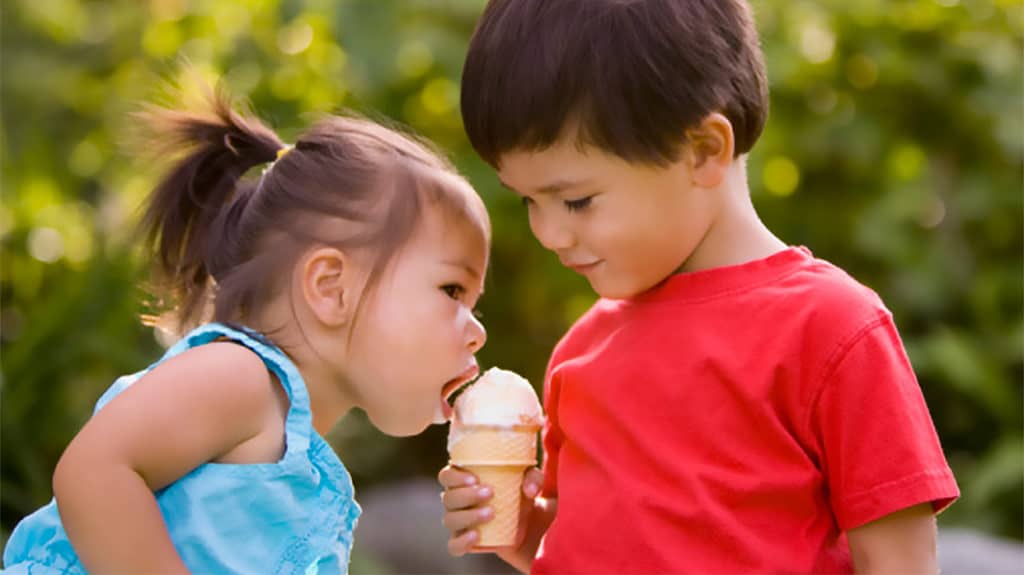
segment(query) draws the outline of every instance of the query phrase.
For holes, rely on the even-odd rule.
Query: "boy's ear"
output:
[[[355,297],[354,270],[351,265],[351,259],[342,251],[332,247],[319,247],[308,253],[303,262],[301,270],[301,278],[302,294],[313,315],[321,322],[330,327],[340,327],[350,320],[354,309]]]
[[[699,125],[686,131],[687,147],[694,183],[700,187],[711,188],[718,186],[725,177],[726,171],[733,161],[734,145],[734,136],[731,122],[723,115],[717,112],[713,112],[704,117]]]

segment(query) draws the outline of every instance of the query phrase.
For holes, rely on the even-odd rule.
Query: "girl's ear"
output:
[[[732,163],[735,143],[733,131],[730,121],[722,114],[714,112],[707,115],[699,125],[686,131],[687,149],[693,181],[698,187],[709,188],[717,187],[725,177],[727,169]]]
[[[302,294],[313,315],[323,324],[330,327],[339,327],[351,320],[356,300],[355,270],[349,257],[342,251],[332,247],[319,247],[308,253],[304,259],[301,270],[301,278]]]

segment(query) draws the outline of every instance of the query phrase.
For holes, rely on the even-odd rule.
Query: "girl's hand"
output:
[[[493,510],[484,504],[493,497],[493,492],[489,487],[480,485],[476,476],[469,472],[450,465],[442,469],[437,478],[445,490],[442,494],[442,501],[444,508],[443,524],[451,533],[448,543],[448,552],[454,556],[461,556],[470,551],[480,538],[475,528],[493,517]]]
[[[475,528],[493,518],[493,509],[487,504],[494,494],[491,488],[480,484],[476,476],[462,469],[449,465],[439,472],[438,480],[445,489],[442,499],[445,510],[443,521],[445,527],[452,533],[448,543],[448,552],[454,556],[460,556],[472,551],[479,538],[479,534]],[[523,484],[523,495],[521,502],[519,528],[513,550],[521,545],[527,532],[530,516],[543,480],[543,476],[539,469],[531,468],[526,473]]]

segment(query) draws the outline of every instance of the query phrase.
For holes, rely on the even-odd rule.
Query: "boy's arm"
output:
[[[917,379],[889,314],[882,312],[847,339],[842,353],[835,354],[832,368],[809,419],[820,438],[822,468],[827,470],[830,505],[840,527],[845,530],[857,573],[937,573],[935,515],[959,496],[959,490],[947,463]]]
[[[938,573],[936,553],[936,526],[932,504],[926,503],[901,510],[848,531],[847,537],[856,573],[863,575],[896,573],[910,575],[922,574],[934,575]]]
[[[235,343],[213,343],[185,352],[152,370],[100,409],[72,441],[59,461],[53,480],[54,493],[64,527],[79,558],[90,573],[188,573],[170,538],[154,493],[201,464],[213,460],[258,434],[278,405],[274,384],[258,356]]]
[[[557,499],[537,497],[532,500],[532,507],[525,512],[529,514],[529,519],[523,522],[526,527],[522,542],[516,549],[498,552],[498,556],[522,573],[529,573],[533,560],[536,555],[541,540],[555,517],[557,510]]]

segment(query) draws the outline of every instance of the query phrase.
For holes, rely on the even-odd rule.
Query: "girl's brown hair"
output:
[[[226,93],[219,89],[208,94],[208,111],[188,112],[152,107],[143,114],[160,150],[184,153],[171,165],[145,204],[141,227],[153,256],[157,312],[179,333],[206,320],[241,321],[281,289],[290,273],[281,274],[312,244],[332,245],[344,249],[371,248],[376,255],[364,294],[370,294],[383,269],[413,233],[425,205],[438,206],[450,221],[457,221],[479,241],[489,244],[490,224],[482,200],[446,160],[423,141],[368,120],[350,116],[330,116],[318,122],[300,136],[292,147],[286,147],[276,134],[257,119],[234,110]],[[251,168],[270,163],[258,178],[244,177]]]

